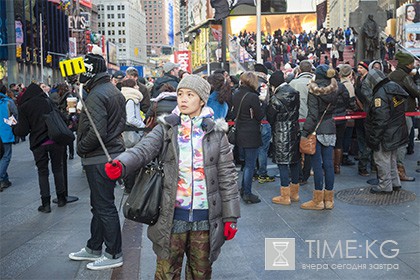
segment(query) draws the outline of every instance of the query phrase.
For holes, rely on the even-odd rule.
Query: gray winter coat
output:
[[[232,150],[226,136],[227,124],[223,119],[215,120],[208,118],[203,120],[202,126],[205,133],[203,140],[204,169],[206,180],[209,210],[210,238],[210,250],[209,259],[211,263],[216,260],[225,241],[224,232],[224,222],[235,222],[240,216],[239,198],[237,182],[237,173],[234,166]],[[166,259],[170,257],[170,238],[174,215],[179,169],[179,149],[177,139],[180,117],[173,114],[159,117],[159,124],[135,146],[120,155],[116,159],[121,161],[124,167],[123,175],[132,173],[137,169],[144,166],[151,161],[160,153],[164,142],[168,142],[168,148],[164,160],[164,179],[163,194],[159,219],[155,225],[149,226],[148,231],[148,237],[153,243],[153,249],[158,257]]]

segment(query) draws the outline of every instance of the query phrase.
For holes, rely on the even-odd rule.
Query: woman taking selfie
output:
[[[181,275],[184,253],[187,257],[186,270],[187,279],[211,279],[212,263],[216,260],[225,241],[233,238],[236,233],[236,220],[240,217],[238,188],[236,182],[237,178],[231,148],[226,136],[227,124],[222,118],[214,122],[212,110],[205,106],[210,94],[210,84],[198,75],[189,75],[182,79],[177,88],[177,106],[171,114],[159,118],[159,124],[136,145],[119,156],[104,167],[109,178],[115,180],[128,174],[152,161],[156,156],[164,154],[163,160],[164,178],[160,215],[158,221],[148,228],[148,237],[153,243],[153,249],[157,256],[157,265],[155,279],[179,279]],[[169,148],[162,152],[164,146]]]

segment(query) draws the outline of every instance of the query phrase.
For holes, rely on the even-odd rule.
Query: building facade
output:
[[[114,56],[116,50],[116,63],[121,66],[143,65],[147,63],[146,43],[146,17],[140,0],[126,0],[122,1],[106,0],[99,0],[95,1],[98,8],[98,32],[112,43],[108,46],[110,56]],[[115,59],[111,58],[110,62],[115,63]],[[111,46],[116,46],[114,50]]]
[[[170,54],[178,45],[180,37],[176,35],[180,30],[180,0],[142,0],[142,3],[146,17],[146,31],[147,53],[149,57],[155,57],[164,54]]]

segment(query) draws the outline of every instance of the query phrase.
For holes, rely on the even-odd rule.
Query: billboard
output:
[[[109,41],[107,42],[108,48],[107,52],[108,54],[108,63],[112,64],[117,65],[117,47],[115,43]]]
[[[282,31],[290,28],[293,32],[293,33],[297,34],[305,30],[308,32],[312,30],[312,31],[317,29],[317,20],[316,13],[304,13],[300,14],[281,14],[261,15],[261,31],[267,34],[273,34],[275,30],[281,29]],[[252,32],[256,32],[256,16],[229,16],[227,19],[227,30],[228,34],[234,35],[238,35],[242,31]]]
[[[312,0],[261,0],[261,10],[262,14],[267,13],[309,13],[316,12],[316,1]],[[255,6],[243,5],[239,5],[234,8],[229,15],[236,15],[255,14],[256,10]]]
[[[175,63],[179,63],[181,66],[180,68],[185,71],[192,73],[192,66],[191,55],[191,51],[175,51],[174,53],[174,57]]]
[[[406,49],[416,56],[420,56],[420,3],[413,3],[404,5],[397,10],[397,40],[401,42]]]

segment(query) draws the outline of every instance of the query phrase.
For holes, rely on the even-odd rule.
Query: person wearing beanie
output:
[[[118,211],[115,205],[114,193],[116,182],[105,176],[104,167],[108,160],[107,155],[102,147],[94,129],[98,131],[109,155],[113,159],[125,150],[123,139],[121,135],[124,130],[126,121],[125,98],[117,88],[110,81],[111,77],[107,74],[105,61],[102,56],[95,54],[87,54],[84,61],[87,72],[80,75],[79,79],[87,92],[84,107],[80,114],[77,135],[77,151],[85,171],[90,190],[90,198],[92,217],[90,226],[91,236],[84,247],[80,251],[69,253],[69,259],[77,261],[89,260],[93,262],[87,264],[87,268],[91,270],[101,270],[123,266],[121,229]],[[88,110],[92,120],[86,115]],[[103,243],[105,248],[102,252]]]
[[[299,71],[296,77],[288,84],[292,87],[299,92],[299,104],[300,102],[299,111],[299,119],[306,119],[308,112],[308,85],[314,77],[313,70],[313,64],[308,60],[304,60],[300,62],[299,67],[298,66]],[[311,155],[303,155],[303,159],[304,163],[301,171],[299,180],[301,185],[306,184],[311,172]],[[302,122],[298,124],[300,125],[300,130],[302,130],[304,123]]]
[[[299,92],[285,82],[283,72],[279,71],[274,73],[270,78],[270,84],[276,88],[268,106],[267,113],[267,118],[270,123],[273,130],[273,141],[274,149],[273,162],[277,164],[280,172],[280,196],[276,196],[271,199],[273,203],[284,205],[289,205],[293,202],[299,202],[299,179],[301,156],[299,149],[299,132],[300,130],[298,122],[299,114]]]
[[[334,206],[334,190],[333,146],[335,146],[336,138],[336,127],[333,119],[333,115],[338,94],[337,90],[338,88],[337,81],[334,79],[335,71],[327,65],[321,64],[315,69],[315,80],[308,84],[309,93],[308,98],[308,114],[300,137],[308,137],[309,134],[316,133],[316,153],[312,156],[311,161],[314,174],[314,184],[313,199],[302,204],[300,208],[308,210],[315,210],[332,209]],[[324,187],[324,175],[325,177],[325,190]],[[318,122],[320,122],[319,126],[317,127]]]
[[[155,279],[180,279],[184,255],[187,255],[187,273],[194,279],[211,279],[212,264],[217,258],[224,242],[233,238],[237,231],[236,222],[240,215],[238,186],[232,151],[226,135],[228,126],[224,119],[214,120],[212,110],[206,106],[212,85],[198,75],[188,75],[181,80],[177,88],[177,106],[170,115],[162,115],[159,119],[159,124],[136,145],[119,156],[111,163],[107,164],[105,171],[108,177],[114,180],[127,175],[144,166],[158,156],[163,162],[163,189],[160,214],[156,224],[148,226],[148,236],[152,242],[154,251],[157,256]]]
[[[414,72],[413,69],[415,70],[414,61],[414,57],[407,53],[404,53],[400,51],[395,56],[398,62],[396,69],[392,72],[388,76],[390,80],[395,82],[405,89],[409,95],[406,108],[406,112],[416,112],[416,100],[420,100],[420,87],[414,81],[412,72]],[[409,138],[409,143],[405,146],[398,148],[397,156],[398,170],[399,176],[401,181],[414,181],[415,178],[407,175],[405,169],[404,162],[406,154],[414,154],[414,132],[413,123],[414,117],[406,117],[406,121],[410,137]]]
[[[163,76],[156,79],[156,80],[151,91],[151,98],[156,98],[159,94],[159,90],[162,85],[166,83],[172,84],[171,85],[175,88],[177,88],[180,79],[178,77],[178,73],[180,68],[180,64],[176,64],[171,62],[168,62],[163,65]]]
[[[406,147],[409,133],[405,119],[405,107],[409,94],[400,86],[397,83],[390,81],[382,71],[375,69],[371,69],[366,78],[366,83],[373,93],[373,102],[370,103],[367,112],[365,125],[366,131],[366,140],[367,144],[373,151],[373,155],[377,169],[378,186],[371,187],[370,192],[376,194],[388,194],[401,189],[401,182],[397,162],[397,152],[400,147]]]
[[[358,63],[357,68],[357,75],[354,86],[355,90],[356,102],[357,105],[355,109],[360,112],[366,111],[371,99],[372,95],[371,89],[367,87],[364,80],[369,70],[370,60],[363,60]],[[365,177],[370,175],[368,168],[369,164],[371,167],[371,171],[375,169],[374,165],[372,161],[372,152],[370,148],[366,145],[365,134],[365,130],[364,125],[365,119],[356,119],[354,129],[356,130],[356,134],[359,151],[358,172],[359,175]]]

